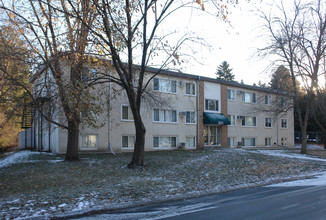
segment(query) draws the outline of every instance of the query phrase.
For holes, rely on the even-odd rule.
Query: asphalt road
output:
[[[178,219],[182,220],[197,219],[288,219],[310,219],[326,219],[326,186],[321,186],[263,187],[251,188],[212,195],[178,201],[157,204],[124,210],[117,212],[85,217],[81,219]]]

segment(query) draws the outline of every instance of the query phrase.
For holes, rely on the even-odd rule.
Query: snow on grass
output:
[[[280,183],[276,184],[273,184],[266,187],[284,187],[301,186],[322,186],[326,185],[326,173],[316,175],[314,178],[299,180],[293,181]]]
[[[17,163],[0,169],[0,219],[19,218],[35,218],[44,216],[51,217],[66,217],[67,215],[83,213],[93,210],[119,208],[145,204],[149,202],[196,196],[253,186],[269,184],[308,176],[314,173],[325,171],[326,165],[325,160],[311,160],[300,156],[294,158],[294,153],[278,151],[269,151],[234,149],[222,149],[218,150],[188,151],[158,152],[146,152],[145,158],[146,166],[144,171],[134,171],[124,168],[130,162],[131,154],[80,154],[81,162],[73,163],[66,162],[58,163],[48,163],[52,161],[61,161],[57,155],[45,154],[36,154],[24,157],[25,164]],[[283,157],[287,155],[292,157]]]
[[[271,156],[283,157],[290,158],[300,159],[307,160],[321,161],[326,162],[326,159],[323,159],[309,156],[309,155],[302,154],[292,153],[287,150],[255,150],[254,153],[258,153]]]
[[[34,154],[40,154],[39,152],[23,151],[19,151],[21,152],[17,152],[9,154],[8,156],[0,159],[0,168],[9,166],[14,164],[27,162],[28,157]]]

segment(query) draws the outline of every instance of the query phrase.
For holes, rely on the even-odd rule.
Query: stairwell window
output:
[[[153,88],[156,91],[168,93],[177,93],[177,82],[176,80],[164,79],[158,78],[154,78],[153,83],[154,83]]]
[[[205,110],[210,111],[219,111],[219,105],[218,100],[210,99],[205,99]]]
[[[228,115],[228,118],[230,122],[230,125],[228,126],[235,126],[236,124],[235,115]]]
[[[287,146],[287,137],[282,137],[281,140],[281,145],[283,146]]]
[[[287,127],[287,119],[281,119],[281,128],[282,128],[286,129]]]
[[[128,121],[132,121],[134,120],[133,115],[129,106],[127,105],[122,105],[121,112],[121,119],[124,120]]]
[[[271,128],[272,126],[272,119],[270,118],[265,118],[265,127],[267,128]]]

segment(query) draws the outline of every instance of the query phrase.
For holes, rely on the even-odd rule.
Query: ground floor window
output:
[[[282,137],[281,140],[281,145],[283,146],[287,146],[287,137]]]
[[[256,138],[242,138],[242,146],[256,146]]]
[[[205,141],[205,145],[220,145],[221,143],[221,126],[217,126],[209,125],[207,127],[206,125],[204,129]]]
[[[155,137],[154,135],[153,140],[153,144],[154,148],[165,148],[176,147],[177,145],[177,137]]]
[[[135,136],[122,136],[122,148],[134,148],[135,142]]]
[[[266,137],[268,138],[265,138],[265,146],[272,146],[272,141],[270,137]]]
[[[233,147],[235,146],[236,142],[235,137],[229,137],[228,140],[228,146]]]
[[[81,135],[81,140],[82,138],[81,144],[81,148],[84,149],[96,149],[97,147],[97,135],[91,134],[83,134],[85,135]]]
[[[195,148],[196,146],[196,138],[194,137],[186,137],[185,147],[186,146],[188,148]]]

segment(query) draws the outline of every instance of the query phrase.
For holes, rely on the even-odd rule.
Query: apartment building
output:
[[[156,99],[152,101],[144,100],[141,107],[142,117],[146,130],[145,151],[152,151],[157,150],[198,149],[206,146],[219,147],[230,147],[245,146],[257,147],[282,145],[287,146],[294,146],[293,109],[286,112],[278,112],[273,110],[275,101],[285,96],[280,96],[277,92],[268,89],[204,77],[165,70],[161,71],[151,81],[147,91]],[[86,126],[80,127],[80,138],[79,147],[80,151],[97,151],[128,152],[133,150],[135,141],[135,130],[133,118],[125,92],[115,84],[109,84],[102,93],[109,101],[109,105],[104,112],[97,117],[100,128],[96,129]],[[66,153],[67,131],[45,120],[42,115],[35,112],[32,128],[27,129],[20,134],[20,147],[32,147],[45,151],[50,150],[55,153]],[[51,77],[49,72],[44,72],[49,76],[38,76],[33,82],[34,88],[45,88],[42,83],[46,84]],[[148,67],[145,81],[150,79],[159,70]],[[44,94],[38,91],[34,94]]]

